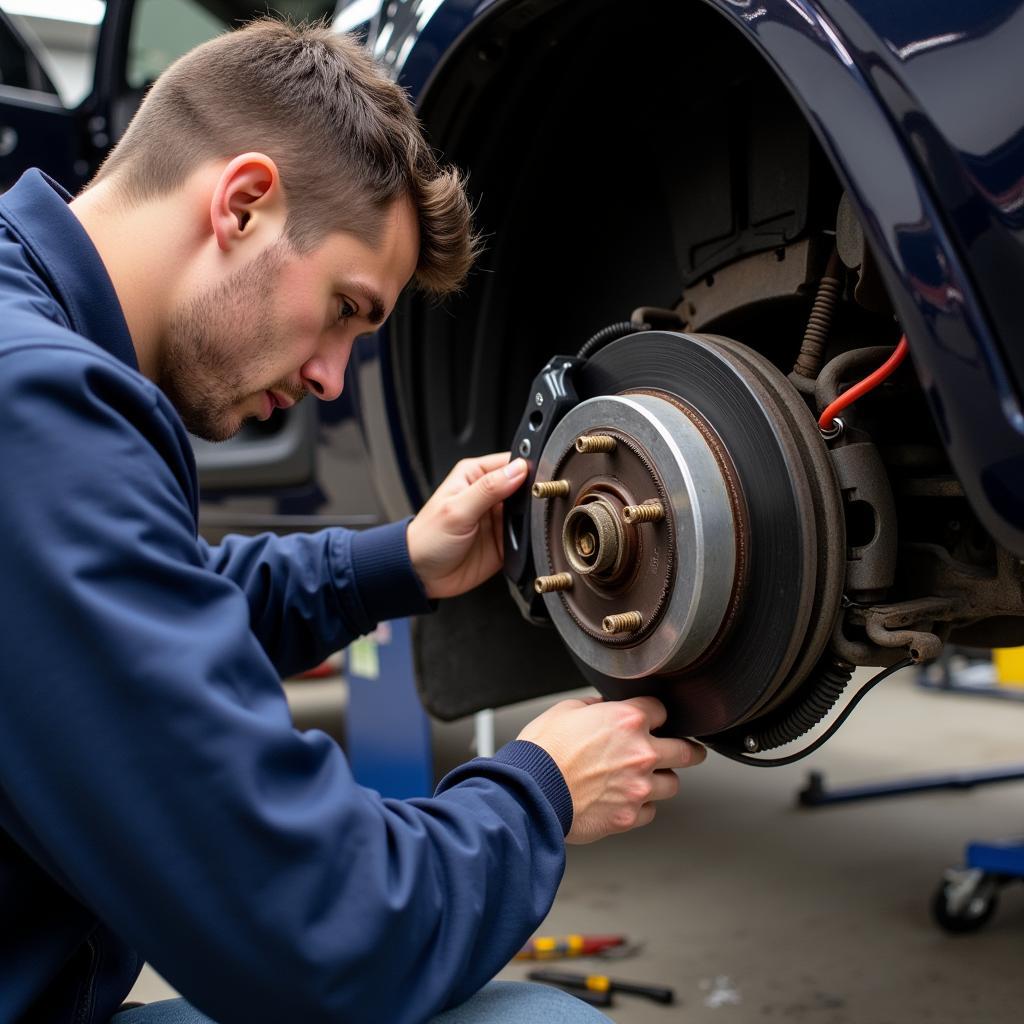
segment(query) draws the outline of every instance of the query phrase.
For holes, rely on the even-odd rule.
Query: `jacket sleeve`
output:
[[[433,609],[410,562],[406,540],[407,520],[358,532],[335,528],[311,534],[296,534],[280,537],[268,533],[256,537],[228,536],[215,548],[198,541],[207,568],[234,583],[244,593],[250,609],[250,627],[282,677],[309,668],[375,627],[378,621],[426,612]]]
[[[175,450],[188,444],[159,393],[125,371],[73,351],[33,351],[0,357],[0,437],[9,484],[0,503],[2,705],[0,720],[0,779],[16,817],[12,834],[54,877],[145,957],[196,1006],[222,1024],[285,1021],[414,1024],[467,997],[501,968],[546,914],[561,875],[572,802],[558,769],[542,749],[520,741],[453,774],[432,799],[393,802],[357,785],[339,748],[320,732],[296,733],[274,667],[250,629],[250,603],[231,579],[210,570],[195,537],[193,512]]]

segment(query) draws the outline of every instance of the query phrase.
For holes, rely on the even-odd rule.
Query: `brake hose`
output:
[[[906,335],[904,334],[893,352],[885,363],[865,378],[845,391],[825,408],[818,420],[819,429],[825,433],[833,430],[835,417],[865,394],[879,385],[897,369],[906,357],[908,349]]]
[[[746,765],[764,767],[777,767],[787,765],[800,760],[811,754],[831,738],[860,702],[873,687],[896,672],[915,663],[912,658],[907,658],[885,669],[874,676],[857,691],[827,730],[808,746],[793,754],[784,757],[763,759],[717,747],[712,743],[702,739],[704,745],[726,758]]]

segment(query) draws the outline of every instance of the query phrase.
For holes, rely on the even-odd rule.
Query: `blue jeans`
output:
[[[608,1018],[592,1007],[564,992],[548,986],[517,982],[492,982],[462,1005],[434,1017],[429,1024],[610,1024]],[[110,1024],[214,1024],[211,1020],[179,998],[119,1012],[111,1019]]]

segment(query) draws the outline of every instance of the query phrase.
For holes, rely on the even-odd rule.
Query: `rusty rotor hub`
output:
[[[623,511],[647,501],[667,501],[666,492],[651,462],[635,440],[617,429],[607,428],[597,435],[616,441],[613,450],[581,454],[572,438],[554,472],[569,485],[566,496],[550,500],[545,510],[545,541],[552,573],[568,573],[574,584],[561,592],[561,602],[581,630],[600,643],[627,647],[651,632],[661,615],[674,573],[671,518],[641,526],[627,522]],[[609,615],[638,612],[641,624],[633,630],[612,632],[603,627]]]
[[[533,515],[534,560],[542,574],[537,584],[553,620],[575,655],[597,672],[634,679],[679,668],[697,659],[715,638],[725,618],[734,588],[737,557],[736,518],[724,467],[698,426],[666,395],[650,392],[593,398],[571,409],[552,434],[539,461]]]

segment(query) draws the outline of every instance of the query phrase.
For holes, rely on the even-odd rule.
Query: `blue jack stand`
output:
[[[422,708],[415,684],[410,620],[403,619],[382,623],[373,634],[358,639],[347,649],[345,671],[349,692],[346,716],[346,744],[349,761],[358,784],[378,791],[382,796],[402,799],[432,795],[434,787],[434,775],[430,720]]]
[[[976,931],[989,921],[997,908],[999,890],[1015,881],[1024,881],[1024,840],[1011,840],[999,843],[972,843],[967,846],[966,867],[948,869],[932,901],[932,915],[941,928],[955,934],[963,934]]]

